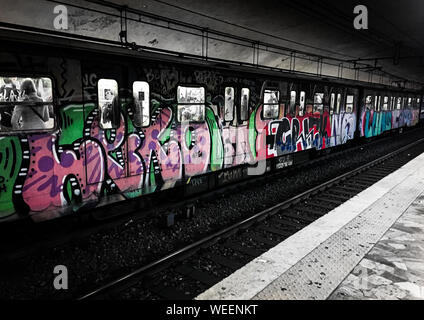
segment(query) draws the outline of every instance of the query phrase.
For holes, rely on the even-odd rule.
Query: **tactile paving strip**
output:
[[[334,234],[255,296],[252,299],[265,300],[288,300],[292,299],[301,300],[320,300],[328,298],[329,296],[375,244],[421,193],[424,187],[424,180],[418,174],[397,186]]]

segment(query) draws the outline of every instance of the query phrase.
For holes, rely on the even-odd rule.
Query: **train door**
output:
[[[405,125],[405,110],[407,106],[407,97],[403,95],[401,98],[401,105],[399,115],[399,121],[398,119],[399,124],[400,132],[402,132],[402,129]]]
[[[289,86],[287,108],[285,108],[285,117],[287,117],[291,122],[295,118],[298,113],[304,114],[304,107],[301,113],[300,110],[300,91],[301,85],[297,83],[290,83]]]
[[[401,116],[402,102],[402,98],[399,94],[395,94],[394,101],[394,109],[392,113],[392,128],[396,128],[395,129],[399,128],[400,120]]]
[[[151,123],[150,88],[149,83],[134,75],[130,77],[129,85],[130,91],[127,100],[126,125],[127,123],[127,143],[128,175],[127,179],[133,190],[138,190],[139,193],[146,184],[146,180],[151,181],[154,177],[151,180],[148,173],[158,171],[159,165],[157,159],[151,161],[151,153],[153,149],[157,150],[157,148],[152,148],[152,141],[155,147],[157,142],[152,140],[159,139],[158,134],[155,134],[161,130],[157,128],[157,124],[149,129]]]
[[[284,138],[286,145],[284,151],[288,153],[299,151],[303,150],[306,142],[304,138],[309,129],[306,106],[306,99],[307,85],[300,83],[290,83],[288,87],[287,94],[283,94],[287,91],[283,91],[282,97],[282,101],[287,101],[286,106],[284,109],[285,113],[286,124],[283,123],[284,131],[291,133]],[[307,131],[302,132],[303,128]]]
[[[356,129],[356,119],[358,100],[358,90],[353,88],[338,88],[336,93],[330,99],[330,101],[334,99],[335,108],[339,114],[335,117],[338,121],[338,129],[337,133],[338,137],[338,141],[340,144],[344,144],[348,141],[354,138],[354,136]]]
[[[413,122],[413,106],[414,100],[412,96],[408,95],[406,99],[406,104],[404,113],[405,125],[405,126],[409,127],[412,126]]]
[[[223,127],[224,159],[224,167],[229,167],[248,163],[252,161],[252,156],[249,145],[248,121],[251,102],[251,90],[249,86],[242,86],[233,83],[229,83],[223,86],[224,94]]]
[[[388,92],[385,92],[382,97],[382,107],[381,105],[382,110],[382,114],[381,127],[382,125],[381,131],[382,133],[391,130],[391,118],[390,103],[391,105],[390,97]]]
[[[381,92],[375,92],[374,97],[374,112],[372,124],[372,136],[376,136],[380,135],[381,131],[381,119],[382,115],[381,108],[382,100],[382,96]]]
[[[417,95],[419,96],[416,96],[415,114],[416,116],[415,121],[415,125],[417,125],[419,123],[421,115],[421,96]]]
[[[206,87],[198,85],[184,85],[182,84],[177,87],[177,120],[181,129],[180,141],[182,149],[181,155],[184,169],[184,174],[186,178],[205,173],[209,165],[210,147],[211,142],[209,131],[206,120]],[[164,119],[162,114],[161,124],[166,125]]]
[[[236,111],[238,99],[237,100],[238,89],[237,85],[231,83],[227,83],[221,87],[222,93],[224,98],[224,102],[222,120],[223,120],[222,125],[222,133],[224,152],[224,158],[223,163],[224,167],[230,167],[235,165],[237,156],[237,113]]]
[[[313,96],[313,103],[312,114],[309,118],[309,129],[313,131],[313,135],[314,135],[312,147],[314,147],[317,149],[322,149],[327,147],[330,145],[331,135],[331,128],[329,112],[329,88],[325,86],[321,85],[314,85]]]
[[[361,103],[361,119],[360,123],[361,131],[361,136],[368,138],[373,136],[374,132],[373,128],[375,124],[375,119],[376,115],[375,110],[376,96],[376,92],[369,90],[365,90],[363,100]]]
[[[355,134],[357,121],[356,120],[357,109],[359,97],[359,90],[352,88],[347,88],[345,100],[345,114],[343,118],[342,135],[342,143],[346,143],[349,140],[353,139]]]
[[[331,124],[331,138],[330,142],[331,146],[341,145],[342,141],[341,137],[342,127],[341,128],[343,116],[340,112],[341,110],[342,91],[341,88],[337,87],[331,87],[329,91],[329,113]]]
[[[124,117],[126,104],[123,98],[126,96],[127,80],[127,69],[119,64],[102,62],[86,61],[83,65],[84,117],[85,115],[84,133],[85,137],[89,139],[90,143],[87,143],[85,148],[86,178],[87,185],[102,184],[107,189],[112,190],[117,187],[122,191],[128,188],[125,178],[129,175],[129,170],[127,153],[127,132],[126,123]]]
[[[249,113],[251,102],[251,88],[248,86],[239,86],[238,89],[239,94],[237,98],[238,100],[237,106],[236,139],[236,155],[235,164],[237,165],[249,163],[253,162],[253,157],[251,153],[249,141],[249,132],[248,127]]]
[[[419,120],[420,122],[423,118],[424,120],[424,109],[423,100],[423,96],[419,96],[418,99],[419,118]]]

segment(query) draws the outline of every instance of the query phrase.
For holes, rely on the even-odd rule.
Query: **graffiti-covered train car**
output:
[[[416,107],[420,102],[418,97],[399,93],[388,94],[365,91],[358,83],[296,77],[282,73],[194,61],[149,53],[134,52],[124,48],[112,48],[97,44],[85,44],[46,39],[29,42],[17,37],[6,39],[1,49],[0,94],[0,221],[7,221],[22,217],[30,217],[37,222],[86,209],[135,198],[167,189],[193,185],[199,191],[205,183],[210,186],[210,177],[214,174],[216,186],[252,174],[265,174],[271,160],[277,159],[274,170],[294,163],[286,156],[309,150],[320,150],[345,144],[355,138],[358,122],[363,136],[370,137],[405,124],[412,127],[417,121]],[[390,109],[399,96],[403,104],[401,109]],[[384,117],[375,115],[383,110],[387,113]],[[402,116],[395,112],[402,110]]]
[[[420,114],[421,96],[417,94],[392,91],[392,92],[377,90],[365,90],[362,103],[361,104],[361,115],[360,128],[361,136],[369,138],[380,135],[385,132],[394,129],[406,127],[411,127],[417,125],[420,119]]]

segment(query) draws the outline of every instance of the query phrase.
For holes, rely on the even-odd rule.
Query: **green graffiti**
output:
[[[121,105],[121,111],[124,116],[124,117],[126,120],[126,134],[131,134],[135,132],[137,132],[137,130],[134,125],[133,121],[132,121],[130,116],[128,112],[128,108],[130,104],[129,102],[123,102]]]
[[[59,137],[59,145],[73,144],[76,140],[83,138],[84,130],[84,124],[89,114],[94,110],[95,106],[94,104],[88,104],[84,105],[70,105],[60,110],[59,114],[61,121],[62,125],[61,126],[62,132]]]
[[[171,130],[171,126],[168,126],[162,134],[160,135],[159,140],[161,144],[162,145],[166,143],[166,142],[170,140],[170,135],[172,128]]]
[[[185,136],[185,142],[187,147],[190,148],[190,147],[192,143],[192,132],[189,127],[186,131]]]
[[[3,218],[13,214],[15,211],[12,199],[13,188],[21,166],[22,160],[22,152],[19,139],[16,137],[5,137],[0,139],[0,209],[0,218]]]
[[[117,163],[119,163],[117,152],[119,149],[111,151],[108,152],[108,156],[109,156]]]
[[[223,165],[223,161],[224,157],[223,155],[224,151],[223,144],[216,119],[213,110],[208,107],[206,109],[206,119],[210,133],[211,139],[211,171],[216,171],[221,169]]]
[[[257,133],[255,123],[256,114],[259,108],[259,106],[251,113],[248,125],[249,135],[249,142],[251,150],[252,155],[255,160],[256,160],[257,156],[256,155],[256,145]]]
[[[155,162],[151,161],[150,166],[150,186],[156,186],[155,172],[154,163]]]
[[[123,192],[124,197],[128,199],[131,199],[136,198],[144,194],[145,194],[144,189],[135,189],[137,190],[132,190]]]

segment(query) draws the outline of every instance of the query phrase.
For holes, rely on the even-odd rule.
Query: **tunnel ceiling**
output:
[[[420,56],[424,55],[424,2],[417,0],[392,1],[382,0],[363,0],[359,1],[349,0],[330,0],[304,1],[282,0],[278,1],[264,0],[260,1],[232,0],[199,1],[187,0],[142,0],[144,1],[128,0],[124,1],[114,0],[115,3],[125,4],[147,11],[188,22],[240,35],[305,51],[347,59],[389,57],[394,56],[396,46],[400,46],[400,56],[409,58],[401,59],[399,65],[393,65],[393,60],[377,60],[378,65],[382,65],[385,70],[404,77],[424,82],[424,62]],[[360,31],[353,28],[353,8],[359,4],[366,5],[369,11],[369,29]],[[236,24],[291,40],[285,41],[233,26]],[[204,16],[210,16],[233,24],[227,24]],[[307,46],[299,45],[290,41],[302,43]],[[371,60],[366,62],[374,65],[375,61]],[[200,14],[196,14],[182,9],[187,9]]]
[[[345,60],[368,59],[363,61],[372,65],[382,66],[385,71],[415,81],[424,82],[424,63],[421,57],[424,53],[424,21],[423,16],[424,2],[419,0],[390,1],[378,0],[365,0],[361,1],[345,0],[296,1],[290,0],[271,1],[225,0],[203,1],[197,0],[108,0],[116,4],[123,5],[170,18],[256,40],[307,52]],[[13,1],[1,0],[2,6],[0,21],[37,26],[52,29],[52,8],[59,3],[51,0],[17,0]],[[70,10],[70,30],[95,36],[101,30],[103,35],[111,39],[117,39],[119,31],[119,20],[89,12],[84,8],[101,8],[98,4],[89,3],[83,0],[63,1],[61,2],[81,5],[80,9]],[[171,48],[200,54],[199,41],[183,34],[172,34],[165,29],[154,29],[133,24],[129,26],[129,39],[143,45]],[[369,12],[369,29],[360,31],[353,28],[353,9],[358,4],[367,5]],[[250,60],[251,50],[234,48],[234,46],[211,43],[211,49],[228,55],[230,59]],[[286,68],[288,62],[276,60],[271,56],[264,58],[264,63],[269,63],[278,67]],[[392,58],[395,54],[397,47],[400,54],[399,64],[394,65]],[[374,58],[388,58],[375,61]]]

